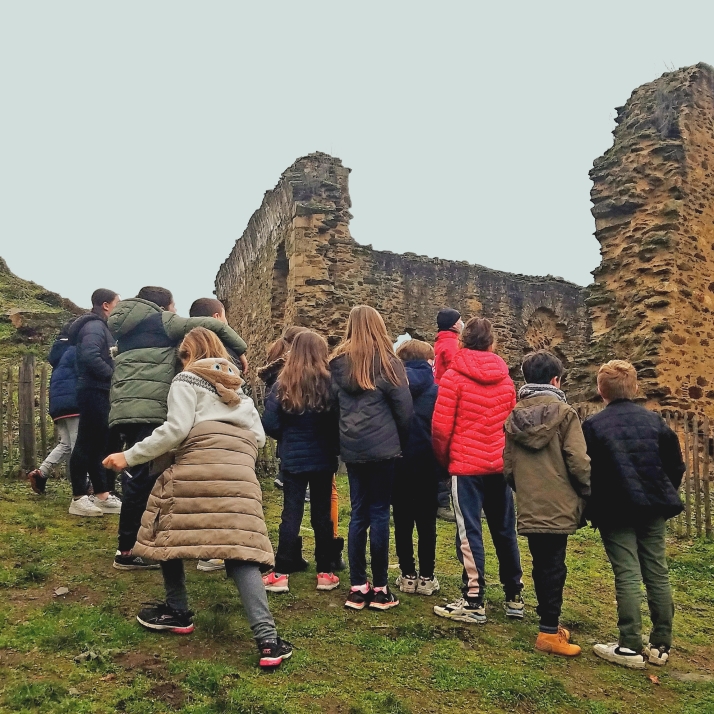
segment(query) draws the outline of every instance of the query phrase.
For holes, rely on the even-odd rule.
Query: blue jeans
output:
[[[352,512],[348,533],[348,555],[350,570],[350,581],[352,586],[362,586],[367,582],[366,563],[366,552],[368,529],[369,533],[372,573],[374,587],[384,587],[388,584],[389,534],[390,507],[395,470],[395,459],[361,463],[347,464]]]
[[[462,576],[464,598],[474,601],[483,601],[485,582],[484,576],[485,558],[483,543],[481,516],[483,511],[486,518],[499,562],[499,575],[507,600],[522,591],[522,571],[515,527],[515,511],[512,491],[500,473],[478,476],[452,476],[452,495],[457,524],[456,543],[457,556],[464,568]]]

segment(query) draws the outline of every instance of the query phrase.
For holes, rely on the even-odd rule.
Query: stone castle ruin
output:
[[[377,250],[356,242],[350,235],[349,171],[339,159],[318,152],[296,160],[266,196],[217,274],[215,293],[226,306],[229,321],[250,343],[254,362],[261,362],[267,346],[289,323],[309,326],[322,332],[333,345],[341,337],[349,310],[356,304],[370,304],[381,312],[393,337],[405,331],[431,341],[435,336],[435,314],[442,306],[454,306],[466,316],[480,314],[492,320],[498,335],[498,352],[506,359],[515,378],[524,353],[546,346],[560,356],[568,370],[568,390],[572,401],[595,400],[595,371],[601,362],[617,357],[631,360],[637,367],[643,395],[649,403],[714,413],[714,357],[708,358],[710,342],[714,348],[714,127],[714,69],[702,64],[663,75],[660,79],[638,88],[618,113],[613,146],[593,164],[591,197],[602,261],[591,286],[584,288],[558,278],[515,275],[461,262]]]

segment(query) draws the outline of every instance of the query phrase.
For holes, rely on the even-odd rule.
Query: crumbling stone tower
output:
[[[594,398],[594,371],[601,362],[617,357],[631,360],[637,366],[641,389],[648,402],[714,413],[714,314],[714,87],[714,68],[701,64],[671,72],[635,90],[623,108],[619,106],[613,146],[595,162],[590,174],[593,181],[591,196],[596,227],[595,235],[601,246],[602,263],[594,272],[595,282],[586,301],[592,322],[593,336],[588,358],[579,361],[571,379],[583,399]]]
[[[262,361],[266,346],[288,324],[301,324],[321,332],[333,345],[341,338],[350,308],[358,304],[370,304],[380,311],[393,337],[406,330],[416,337],[434,339],[436,313],[442,306],[454,306],[466,316],[480,314],[492,319],[498,336],[498,348],[517,376],[523,354],[537,347],[551,347],[568,365],[585,350],[590,333],[583,288],[558,278],[516,275],[469,264],[408,253],[401,255],[358,244],[350,235],[349,171],[338,159],[319,152],[300,158],[284,172],[275,188],[268,192],[217,274],[215,295],[225,303],[229,321],[250,344],[252,360]]]

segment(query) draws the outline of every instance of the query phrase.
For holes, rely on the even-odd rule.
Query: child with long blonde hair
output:
[[[333,477],[337,467],[338,440],[337,413],[330,393],[331,381],[328,365],[328,346],[324,338],[312,331],[306,330],[296,335],[276,383],[267,396],[263,423],[266,433],[278,440],[283,476],[284,501],[275,570],[264,578],[266,589],[272,592],[288,592],[288,574],[304,569],[301,552],[302,541],[299,535],[304,509],[305,492],[309,485],[311,495],[311,523],[314,532],[318,590],[331,590],[339,586],[339,580],[332,571],[336,554],[330,510]]]
[[[199,327],[188,332],[178,350],[184,369],[173,380],[169,391],[167,420],[149,436],[123,453],[115,453],[105,459],[104,466],[118,471],[171,454],[173,462],[156,481],[142,519],[135,550],[136,554],[160,561],[167,601],[142,610],[136,618],[147,629],[188,635],[195,628],[188,605],[183,564],[183,558],[224,559],[227,576],[234,580],[259,650],[261,667],[274,667],[292,655],[292,646],[278,637],[261,578],[261,570],[273,566],[274,558],[263,515],[261,490],[255,472],[255,458],[266,441],[260,418],[251,399],[241,391],[242,380],[218,337],[209,330]]]
[[[330,366],[333,390],[339,406],[340,453],[348,472],[352,510],[348,539],[351,590],[344,606],[358,610],[368,607],[385,611],[400,603],[388,588],[389,519],[396,460],[407,445],[413,406],[404,366],[395,354],[382,317],[373,307],[357,305],[350,313],[343,342],[336,348]],[[366,548],[369,533],[373,586],[368,583],[366,569]]]

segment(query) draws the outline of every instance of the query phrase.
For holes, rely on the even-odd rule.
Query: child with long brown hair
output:
[[[350,313],[343,342],[336,349],[330,364],[333,388],[339,407],[340,452],[348,471],[352,512],[349,528],[348,547],[351,587],[345,606],[357,610],[368,607],[384,610],[400,604],[388,587],[389,526],[390,508],[396,460],[407,445],[413,406],[404,366],[395,354],[382,317],[373,307],[357,305]],[[366,569],[366,551],[368,532],[370,541],[373,587],[368,583]]]
[[[259,650],[261,667],[274,667],[292,655],[292,646],[278,637],[261,578],[261,570],[273,566],[274,558],[263,515],[261,490],[255,472],[255,459],[266,438],[253,401],[241,391],[242,380],[218,337],[209,330],[199,327],[188,332],[178,350],[185,369],[173,379],[168,396],[167,420],[149,436],[123,453],[115,453],[105,459],[104,466],[119,471],[129,466],[148,462],[173,452],[173,463],[156,481],[141,521],[135,553],[160,561],[167,601],[142,610],[136,617],[140,624],[151,630],[188,634],[194,630],[192,613],[188,608],[183,558],[224,558],[227,576],[234,580]]]
[[[337,468],[338,438],[337,417],[330,391],[329,352],[327,342],[317,333],[307,330],[296,335],[276,383],[267,396],[263,421],[266,433],[278,440],[283,475],[284,503],[274,572],[264,577],[265,588],[272,592],[288,592],[288,574],[304,569],[301,552],[302,543],[299,533],[303,516],[305,492],[309,485],[311,493],[311,523],[314,532],[318,590],[331,590],[339,586],[339,580],[332,571],[335,554],[330,506],[333,476]]]

